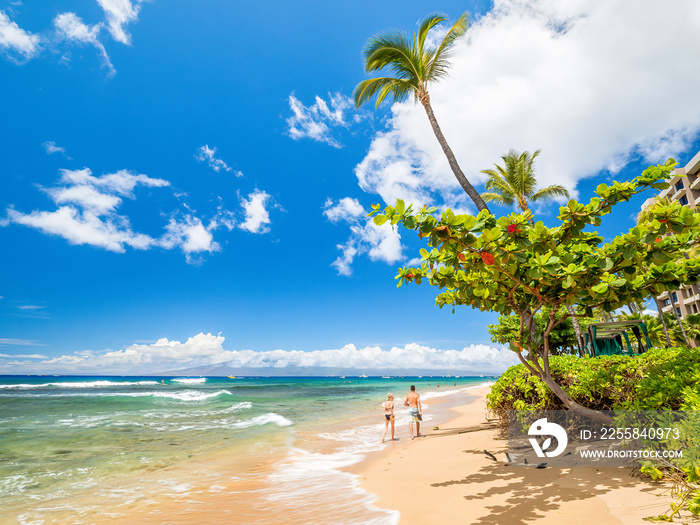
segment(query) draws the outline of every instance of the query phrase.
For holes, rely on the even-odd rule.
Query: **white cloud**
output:
[[[195,158],[202,162],[206,162],[214,171],[218,172],[223,169],[225,171],[233,171],[222,159],[218,159],[214,156],[217,150],[216,147],[211,148],[207,145],[198,148]],[[239,171],[233,172],[237,177],[241,177],[243,174]]]
[[[329,94],[329,103],[316,95],[314,104],[307,107],[296,98],[292,92],[289,97],[289,104],[294,116],[287,118],[288,132],[290,137],[296,140],[303,138],[308,138],[338,148],[343,146],[332,134],[332,128],[340,127],[349,128],[352,123],[356,123],[367,117],[367,113],[355,113],[353,101],[348,97],[339,93]],[[352,116],[348,117],[351,112]]]
[[[45,233],[60,236],[72,244],[81,245],[86,244],[117,252],[124,252],[126,247],[143,250],[159,247],[166,249],[180,248],[190,264],[200,262],[194,255],[204,252],[212,253],[220,250],[220,244],[214,241],[213,232],[222,227],[231,230],[235,224],[232,213],[220,207],[205,227],[201,218],[190,213],[174,212],[165,228],[165,232],[158,238],[134,231],[128,217],[117,212],[124,198],[135,200],[135,190],[137,186],[160,188],[170,186],[168,181],[124,170],[95,177],[89,167],[77,170],[60,170],[61,176],[58,186],[42,188],[59,208],[54,211],[34,211],[25,215],[11,207],[7,211],[7,218],[0,223],[1,227],[12,223],[33,227]]]
[[[104,219],[93,212],[86,210],[82,212],[70,206],[63,206],[53,212],[39,211],[34,211],[28,214],[23,214],[11,208],[7,210],[9,222],[24,225],[38,229],[45,233],[59,236],[67,240],[70,244],[79,245],[87,244],[117,252],[125,252],[125,245],[137,249],[148,249],[153,243],[153,239],[147,235],[133,232],[127,217],[116,215],[110,218]]]
[[[35,305],[21,305],[17,307],[22,310],[34,310],[47,308],[45,306]]]
[[[485,180],[480,170],[492,167],[509,148],[532,151],[542,149],[536,174],[541,185],[560,183],[572,191],[578,181],[604,170],[618,171],[631,157],[641,156],[652,163],[686,150],[700,129],[700,71],[688,65],[691,57],[700,55],[700,3],[689,0],[670,4],[647,0],[632,3],[621,0],[562,2],[551,0],[496,0],[493,10],[477,21],[453,50],[451,76],[430,86],[431,101],[436,117],[465,174],[475,185]],[[410,101],[393,106],[388,129],[376,135],[364,160],[355,168],[362,190],[380,195],[388,204],[400,198],[413,203],[467,202],[450,170],[421,105]]]
[[[158,242],[159,245],[167,249],[171,249],[175,247],[180,247],[183,253],[185,253],[188,263],[193,264],[197,264],[202,261],[193,255],[204,252],[213,253],[221,250],[219,243],[215,242],[212,232],[220,225],[219,221],[213,220],[208,227],[205,227],[200,218],[187,214],[182,219],[172,217],[166,228],[166,233]]]
[[[243,207],[245,218],[244,222],[239,225],[239,228],[254,233],[265,233],[270,231],[267,225],[271,223],[269,216],[269,212],[266,206],[272,197],[264,191],[256,190],[249,194],[247,199],[241,197],[241,206]]]
[[[225,338],[220,335],[199,333],[183,342],[162,338],[151,344],[134,344],[120,350],[99,352],[87,351],[51,358],[38,363],[32,362],[19,363],[11,366],[0,361],[0,371],[30,372],[36,370],[53,372],[78,372],[125,373],[134,374],[158,371],[167,371],[208,364],[226,363],[232,367],[272,368],[281,369],[288,367],[324,367],[364,369],[384,369],[393,368],[406,369],[466,371],[481,371],[485,373],[500,373],[510,366],[518,363],[516,355],[508,349],[501,349],[480,344],[467,346],[459,350],[443,350],[413,343],[385,350],[378,346],[358,348],[353,344],[347,344],[343,348],[311,351],[279,350],[257,352],[250,350],[226,350],[224,346]]]
[[[69,160],[73,160],[66,154],[65,148],[59,146],[53,141],[49,141],[42,143],[42,145],[49,156],[55,153],[60,153]]]
[[[19,339],[10,338],[0,338],[0,346],[46,346],[34,340]]]
[[[324,205],[324,214],[331,222],[336,223],[342,220],[350,220],[358,218],[366,214],[366,212],[357,199],[347,197],[339,200],[339,202],[334,205],[332,199],[329,198]]]
[[[4,11],[0,11],[0,50],[5,50],[11,53],[16,53],[22,56],[26,61],[36,56],[40,50],[41,36],[30,33],[20,28],[17,23],[13,22]]]
[[[102,26],[98,24],[91,26],[86,25],[76,14],[69,12],[58,14],[54,21],[54,25],[59,37],[68,41],[76,42],[82,44],[89,44],[94,46],[100,53],[102,57],[102,64],[108,71],[108,76],[114,76],[116,72],[104,47],[99,38],[99,34]]]
[[[115,40],[129,46],[131,42],[131,35],[126,31],[125,26],[130,23],[136,21],[142,3],[138,0],[133,3],[129,0],[97,0],[105,13],[108,25],[109,32]]]
[[[367,218],[364,210],[356,199],[344,198],[335,203],[329,198],[324,205],[324,214],[331,222],[336,223],[342,221],[349,224],[351,235],[345,243],[337,246],[342,253],[332,264],[340,275],[352,276],[352,270],[351,266],[356,256],[360,254],[366,254],[374,261],[379,260],[391,264],[403,258],[400,236],[396,228],[392,228],[389,223],[379,226],[374,223],[371,218]]]

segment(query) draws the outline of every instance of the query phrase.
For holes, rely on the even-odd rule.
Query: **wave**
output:
[[[134,386],[155,385],[159,383],[157,381],[149,380],[127,382],[123,381],[119,381],[97,380],[99,381],[77,382],[61,382],[53,383],[31,384],[8,384],[0,385],[0,389],[26,389],[47,388],[51,387],[56,388],[94,388],[120,386]]]
[[[255,426],[261,426],[266,424],[273,423],[281,427],[285,427],[293,425],[293,422],[285,417],[275,413],[267,413],[250,419],[237,422],[231,425],[232,428],[247,428]]]
[[[201,384],[206,382],[208,378],[201,377],[199,378],[175,378],[171,381],[176,382],[184,384]]]
[[[241,402],[219,411],[218,410],[217,414],[223,414],[237,412],[241,410],[248,409],[252,408],[252,402]]]
[[[207,392],[192,390],[193,391],[175,392],[157,392],[159,391],[149,392],[117,393],[111,394],[104,393],[98,395],[107,396],[140,397],[148,397],[172,399],[184,401],[202,401],[220,396],[221,395],[235,395],[227,390],[221,390],[214,392]]]
[[[192,390],[194,391],[174,392],[160,392],[156,391],[140,392],[108,392],[86,393],[55,393],[33,394],[26,394],[22,397],[50,398],[77,397],[147,397],[171,399],[182,401],[202,401],[222,395],[235,395],[227,390],[221,390],[214,392],[207,392]]]
[[[323,515],[327,522],[351,524],[355,525],[368,524],[398,525],[400,517],[399,511],[379,508],[375,506],[376,496],[364,490],[359,483],[359,476],[340,470],[362,460],[364,455],[342,450],[331,454],[323,454],[292,447],[288,456],[274,465],[273,472],[267,477],[270,484],[264,496],[269,502],[281,508],[292,508],[299,512],[310,515]]]

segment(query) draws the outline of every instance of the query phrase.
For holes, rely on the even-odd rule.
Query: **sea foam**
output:
[[[275,413],[267,413],[253,418],[236,422],[231,425],[232,428],[247,428],[255,426],[260,426],[271,423],[281,427],[285,427],[293,425],[293,422],[285,417]]]
[[[119,382],[119,381],[97,380],[99,381],[77,382],[64,382],[33,384],[8,384],[0,385],[0,389],[26,389],[51,388],[95,388],[121,386],[134,386],[155,385],[159,383],[156,381],[148,380],[127,382],[123,381]]]
[[[206,382],[208,378],[201,377],[199,378],[175,378],[171,381],[176,382],[184,384],[202,384]]]

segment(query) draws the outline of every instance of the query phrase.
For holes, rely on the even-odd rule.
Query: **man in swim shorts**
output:
[[[422,419],[422,407],[419,394],[415,393],[415,385],[411,385],[410,390],[411,390],[404,401],[404,405],[409,407],[409,430],[412,439],[414,439],[413,432],[413,423],[416,422],[416,437],[420,437],[420,422]]]

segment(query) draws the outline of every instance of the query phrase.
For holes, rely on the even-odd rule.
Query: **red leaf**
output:
[[[487,265],[492,265],[495,263],[495,259],[494,255],[491,254],[486,252],[482,252],[480,255],[483,262]]]

